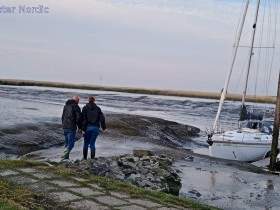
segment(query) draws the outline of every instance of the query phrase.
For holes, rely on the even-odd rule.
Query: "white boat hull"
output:
[[[246,162],[250,162],[257,161],[263,159],[270,150],[271,149],[271,145],[251,145],[241,144],[221,143],[215,143],[211,146],[209,146],[209,150],[210,156],[211,156],[224,159],[232,160],[236,160]]]
[[[212,144],[209,148],[209,155],[215,157],[225,159],[242,161],[247,162],[251,162],[263,159],[266,155],[271,149],[271,144],[272,136],[264,133],[258,132],[252,129],[245,129],[241,132],[237,130],[233,131],[228,131],[224,133],[215,135],[213,137]]]

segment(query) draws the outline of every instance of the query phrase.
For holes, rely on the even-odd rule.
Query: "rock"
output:
[[[186,161],[193,162],[194,161],[194,157],[189,155],[184,158]]]
[[[127,180],[133,182],[131,183],[135,183],[137,178],[141,178],[141,175],[139,174],[131,174],[128,178],[127,176]]]
[[[148,156],[153,156],[154,155],[153,152],[152,152],[148,150],[133,150],[133,155],[136,157],[143,158],[141,157]]]
[[[87,171],[95,175],[109,177],[115,179],[126,181],[141,187],[148,189],[160,191],[176,195],[179,195],[179,191],[181,187],[181,180],[176,170],[172,168],[172,164],[173,160],[165,156],[160,156],[152,155],[148,152],[144,154],[146,155],[149,153],[149,156],[142,156],[140,159],[138,156],[128,155],[122,155],[118,157],[101,157],[97,158],[93,161],[77,161],[73,163],[71,162],[65,164],[65,167],[70,167],[74,169],[80,173]],[[139,153],[135,154],[139,156]]]
[[[201,197],[201,194],[196,190],[194,189],[188,192],[189,193],[196,197]]]

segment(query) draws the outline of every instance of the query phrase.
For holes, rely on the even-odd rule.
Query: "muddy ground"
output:
[[[215,159],[207,156],[207,148],[202,143],[206,140],[202,132],[198,133],[197,127],[204,131],[212,122],[219,102],[213,100],[205,100],[185,98],[153,96],[110,92],[86,91],[61,89],[4,87],[0,87],[0,113],[1,117],[0,128],[0,139],[1,147],[0,154],[22,154],[33,151],[28,157],[40,160],[61,161],[60,157],[63,152],[63,137],[59,119],[65,99],[77,94],[82,97],[81,106],[85,103],[87,95],[96,95],[99,103],[105,112],[108,119],[108,125],[111,129],[106,133],[100,135],[97,141],[97,156],[110,156],[130,153],[135,149],[149,149],[172,156],[177,158],[176,167],[182,171],[181,175],[182,181],[181,196],[187,196],[205,203],[225,209],[280,209],[280,178],[263,172],[261,169],[252,164]],[[222,125],[226,128],[235,128],[238,117],[239,104],[235,102],[226,102],[221,119]],[[81,139],[76,145],[70,156],[71,160],[81,159],[81,154],[83,143]],[[272,106],[264,104],[250,104],[249,107],[256,107],[262,110],[266,109],[271,112],[266,113],[267,118],[272,116]],[[206,149],[206,155],[193,154],[198,149]],[[185,125],[194,125],[190,127]]]

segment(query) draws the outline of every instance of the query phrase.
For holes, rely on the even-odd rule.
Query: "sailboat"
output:
[[[208,133],[207,143],[209,144],[209,151],[210,155],[219,158],[242,161],[251,162],[265,158],[269,153],[271,149],[273,125],[273,122],[264,120],[262,114],[255,112],[248,112],[246,104],[246,99],[249,77],[252,66],[252,59],[254,55],[254,49],[256,33],[261,2],[261,0],[257,0],[256,8],[253,25],[249,49],[248,61],[245,75],[245,79],[241,102],[240,117],[237,128],[229,131],[221,131],[219,127],[219,121],[224,102],[225,101],[230,81],[235,64],[242,34],[250,2],[250,0],[247,0],[245,4],[244,10],[234,47],[234,51],[232,60],[228,74],[221,95],[218,109],[212,129]]]

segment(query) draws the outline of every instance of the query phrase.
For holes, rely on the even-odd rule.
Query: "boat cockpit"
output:
[[[245,128],[255,130],[265,134],[272,135],[273,127],[273,123],[272,121],[254,120],[248,120],[244,121],[240,121],[239,124],[239,129]]]

